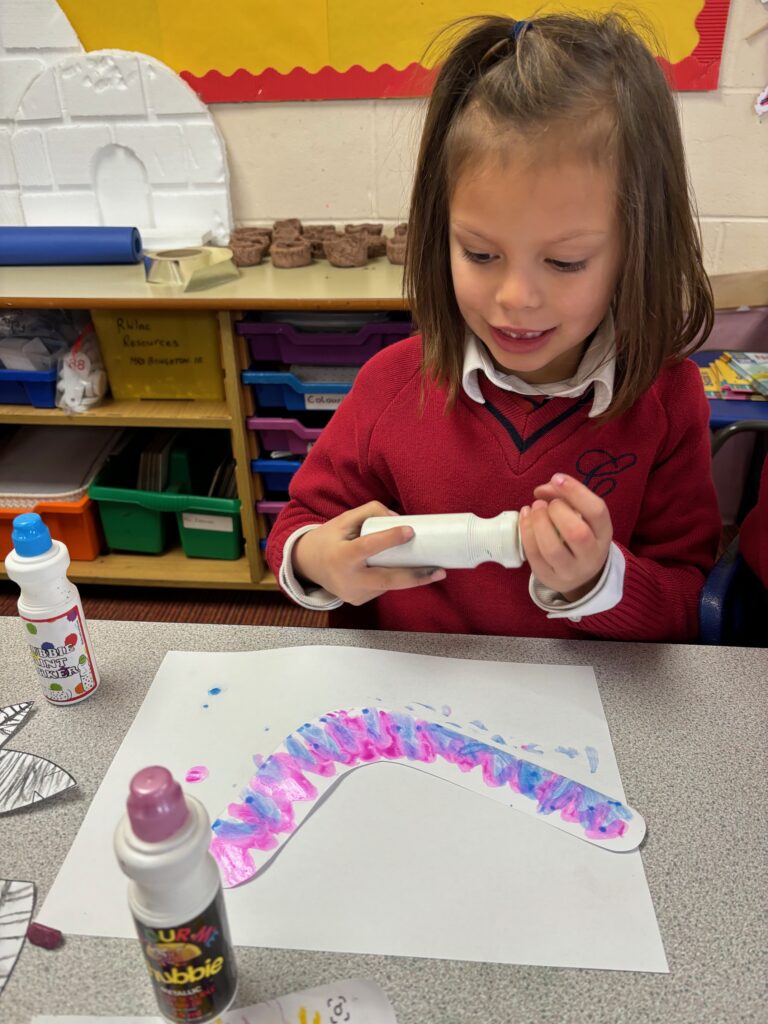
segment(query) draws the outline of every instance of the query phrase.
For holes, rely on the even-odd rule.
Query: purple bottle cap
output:
[[[187,820],[189,812],[181,787],[174,779],[169,770],[161,766],[150,766],[139,771],[131,780],[127,807],[128,815],[133,832],[139,839],[149,842],[160,842],[177,833]]]

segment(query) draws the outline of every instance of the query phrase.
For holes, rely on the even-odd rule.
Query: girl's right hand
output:
[[[380,502],[374,501],[354,509],[347,511],[302,535],[292,549],[293,569],[297,576],[310,580],[347,603],[359,606],[390,590],[408,589],[444,579],[447,573],[442,569],[398,568],[369,567],[365,562],[368,558],[386,549],[406,542],[413,537],[413,528],[399,527],[361,537],[360,532],[363,522],[371,516],[397,515]]]

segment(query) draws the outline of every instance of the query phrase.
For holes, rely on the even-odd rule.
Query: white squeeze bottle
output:
[[[496,562],[507,568],[519,568],[525,560],[519,533],[519,517],[516,511],[505,511],[488,520],[471,513],[456,513],[371,517],[363,522],[361,536],[401,526],[411,526],[415,535],[407,542],[387,549],[367,559],[368,566],[395,567],[432,567],[448,569],[462,569],[473,568],[484,562]]]
[[[210,821],[202,803],[185,793],[166,767],[152,765],[139,771],[131,780],[126,812],[117,829],[113,843],[120,867],[129,878],[128,901],[142,949],[145,964],[161,1014],[175,1024],[204,1024],[225,1012],[235,998],[237,978],[217,864],[208,850],[211,837]]]
[[[12,538],[13,548],[4,561],[7,574],[21,589],[18,608],[37,673],[42,683],[45,696],[51,703],[67,706],[80,702],[94,692],[99,684],[99,676],[78,590],[66,577],[71,557],[62,541],[52,540],[49,530],[37,513],[23,513],[13,520]]]

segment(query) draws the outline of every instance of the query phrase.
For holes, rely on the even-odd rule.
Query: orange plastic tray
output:
[[[95,503],[86,495],[74,502],[40,501],[30,509],[0,508],[0,559],[4,559],[12,548],[11,534],[13,519],[24,512],[35,512],[39,514],[49,529],[53,538],[62,541],[66,546],[73,560],[91,561],[97,558],[103,547],[103,536]]]

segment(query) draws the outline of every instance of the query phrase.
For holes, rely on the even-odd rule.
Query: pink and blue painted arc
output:
[[[238,801],[228,805],[227,815],[214,821],[211,852],[219,864],[226,887],[238,885],[259,872],[281,844],[294,832],[320,793],[310,776],[331,779],[361,765],[383,761],[396,761],[422,768],[438,762],[455,766],[463,774],[479,768],[484,785],[492,789],[508,788],[510,797],[524,798],[532,812],[558,819],[551,822],[590,841],[607,845],[624,836],[633,818],[642,821],[628,806],[580,783],[443,724],[398,711],[377,707],[333,711],[303,725],[285,739],[283,746],[260,764]],[[636,843],[642,838],[643,826]]]

